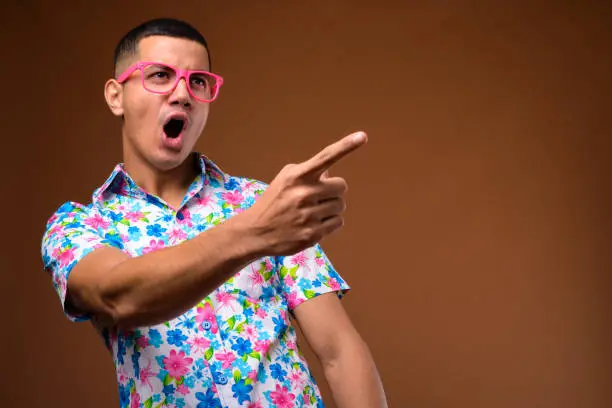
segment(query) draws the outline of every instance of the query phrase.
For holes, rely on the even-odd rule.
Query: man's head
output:
[[[210,57],[205,39],[195,28],[184,22],[172,19],[156,19],[144,23],[128,32],[117,45],[114,56],[114,78],[107,81],[105,88],[106,100],[113,114],[123,118],[123,140],[125,161],[137,161],[162,171],[173,169],[182,163],[192,150],[205,126],[209,111],[209,103],[214,100],[222,82],[221,78],[210,72]]]

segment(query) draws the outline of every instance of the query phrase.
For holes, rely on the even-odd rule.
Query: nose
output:
[[[191,107],[192,103],[191,96],[188,89],[187,83],[184,77],[180,79],[176,86],[172,91],[169,96],[169,103],[172,105],[180,105],[185,108]]]

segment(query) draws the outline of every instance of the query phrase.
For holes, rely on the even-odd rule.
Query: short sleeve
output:
[[[291,256],[277,257],[277,263],[280,288],[287,301],[290,311],[307,300],[322,294],[334,292],[341,298],[351,289],[346,281],[338,274],[320,246],[318,244]]]
[[[91,208],[77,203],[69,202],[62,205],[49,219],[46,225],[46,229],[42,239],[41,251],[44,268],[51,276],[52,283],[60,299],[63,311],[69,319],[76,322],[89,320],[89,316],[73,314],[68,309],[66,303],[67,284],[70,273],[77,263],[95,249],[106,246],[113,246],[118,247],[120,245],[106,229],[108,223],[98,214],[94,215]]]

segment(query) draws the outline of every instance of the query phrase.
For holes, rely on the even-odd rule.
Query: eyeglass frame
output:
[[[223,83],[223,77],[205,70],[193,70],[183,69],[167,64],[158,62],[146,61],[140,61],[131,65],[116,78],[117,82],[121,84],[125,83],[136,70],[140,70],[141,84],[145,90],[152,93],[161,95],[170,93],[176,89],[181,79],[185,79],[185,84],[190,95],[196,100],[203,103],[209,103],[215,100],[219,93],[220,88]],[[145,86],[144,69],[151,65],[157,65],[169,68],[176,72],[177,78],[173,86],[166,91],[154,91],[149,89]],[[207,99],[197,98],[191,88],[189,78],[193,73],[209,75],[214,78],[218,84],[214,87],[215,91],[211,98]]]

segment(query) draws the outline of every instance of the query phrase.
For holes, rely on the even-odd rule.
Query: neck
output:
[[[138,186],[148,193],[161,199],[176,210],[180,205],[189,187],[199,171],[191,153],[179,166],[166,170],[161,170],[142,158],[124,153],[124,169]]]

